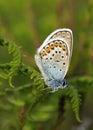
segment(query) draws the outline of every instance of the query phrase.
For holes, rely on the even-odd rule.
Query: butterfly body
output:
[[[35,56],[36,63],[40,70],[44,78],[44,80],[47,86],[51,88],[52,88],[53,91],[55,91],[59,89],[59,88],[63,88],[67,86],[66,81],[64,78],[68,70],[69,65],[72,53],[72,51],[71,47],[73,46],[72,43],[72,31],[69,29],[59,29],[55,31],[49,35],[37,51],[37,54]]]

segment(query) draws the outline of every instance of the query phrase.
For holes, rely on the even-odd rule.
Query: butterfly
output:
[[[40,47],[39,47],[35,56],[35,60],[37,65],[40,70],[43,77],[46,85],[53,90],[51,91],[54,92],[58,90],[60,88],[65,88],[67,85],[67,83],[65,79],[64,79],[66,74],[68,70],[71,59],[73,47],[73,35],[71,30],[66,28],[62,28],[64,29],[58,29],[53,32],[48,36]]]

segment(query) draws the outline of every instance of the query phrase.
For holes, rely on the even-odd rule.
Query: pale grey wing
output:
[[[70,60],[71,59],[73,47],[73,34],[71,30],[67,28],[62,28],[64,29],[58,29],[53,32],[47,37],[43,43],[43,46],[45,46],[48,41],[52,39],[58,38],[62,38],[65,39],[68,44],[70,53],[69,58],[70,56]]]
[[[52,66],[50,65],[54,66],[56,65],[59,70],[60,67],[63,72],[64,70],[64,74],[62,75],[65,75],[61,77],[64,77],[66,75],[69,65],[72,53],[73,45],[73,35],[71,30],[69,29],[65,29],[65,28],[63,29],[59,29],[55,31],[48,36],[40,47],[37,51],[37,54],[35,56],[36,63],[40,70],[44,78],[45,79],[49,79],[47,78],[51,77],[52,72],[50,71],[56,70],[55,73],[56,71],[57,73],[57,69],[51,68],[53,69],[48,68],[49,67],[47,65],[43,65],[45,59],[46,62],[47,63],[51,64],[49,65]],[[58,52],[59,53],[60,51],[61,53],[64,57],[64,59],[62,59],[61,60],[59,63],[56,63],[56,61],[58,62],[57,58],[60,59],[60,55],[61,54],[55,56],[55,58],[53,57],[52,61],[53,59],[53,62],[52,62],[47,58],[50,58],[52,54],[52,52],[56,53],[52,50],[51,46],[52,48],[51,43],[52,45],[55,41],[59,44],[57,45],[60,45],[59,41],[63,41],[66,45],[67,54],[66,52],[65,54],[63,50],[61,51],[60,50],[60,46],[57,46],[57,47],[54,45],[56,48],[54,50]],[[63,61],[64,60],[64,62],[67,64],[63,65],[61,64],[63,64]],[[47,67],[46,72],[47,70],[48,69],[48,71],[46,74],[45,69],[45,67],[46,69]],[[61,74],[61,73],[58,69],[60,76]],[[48,51],[50,49],[49,53],[47,50],[48,47]],[[47,59],[50,61],[46,61]],[[54,59],[55,60],[55,64],[54,61]],[[66,56],[64,55],[66,54]],[[49,73],[50,72],[50,75]]]
[[[70,54],[70,61],[71,59],[73,47],[73,35],[71,30],[67,30],[65,29],[60,33],[62,33],[62,37],[66,40],[69,46]]]
[[[48,79],[47,75],[44,71],[44,68],[43,68],[41,59],[37,51],[37,54],[35,56],[35,60],[38,67],[41,73],[44,78],[44,80]]]
[[[45,46],[44,49],[42,49],[40,53],[42,60],[41,58],[41,63],[43,67],[45,73],[49,78],[50,80],[51,78],[54,79],[52,78],[57,79],[64,79],[65,76],[68,70],[69,64],[69,55],[70,53],[68,48],[69,48],[68,44],[65,39],[61,38],[54,38],[56,39],[51,39],[48,41],[48,45]]]

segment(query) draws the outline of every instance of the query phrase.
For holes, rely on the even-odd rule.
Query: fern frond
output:
[[[0,65],[0,69],[2,70],[0,74],[0,77],[7,79],[9,79],[9,82],[10,86],[14,87],[13,86],[11,81],[13,76],[16,74],[21,62],[21,55],[19,49],[19,47],[17,45],[7,41],[8,40],[6,40],[2,38],[0,38],[0,45],[2,46],[6,46],[8,50],[8,53],[12,55],[12,61],[9,62],[11,63],[1,64]]]
[[[78,91],[82,91],[81,92],[85,90],[85,86],[86,88],[90,86],[93,87],[93,78],[88,76],[83,76],[81,77],[76,77],[71,80],[70,79],[70,83],[74,86],[75,86],[80,90]]]
[[[45,87],[44,82],[42,79],[41,74],[34,69],[22,63],[19,69],[19,71],[22,75],[22,73],[27,76],[30,77],[31,81],[32,82],[28,85],[24,85],[22,88],[22,86],[17,89],[21,91],[22,91],[22,90],[27,88],[30,87],[31,89],[30,95],[30,99],[33,99],[32,103],[31,101],[30,104],[29,111],[31,111],[34,106],[39,102],[46,97],[49,92],[48,89],[46,93],[46,91],[43,91],[44,87]]]
[[[79,111],[81,103],[81,96],[78,91],[76,87],[75,89],[75,86],[71,86],[71,84],[66,90],[66,94],[69,99],[70,99],[72,106],[72,108],[75,114],[76,118],[78,122],[81,122],[81,120],[79,116]]]
[[[4,63],[6,64],[0,64],[0,77],[4,79],[8,79],[8,73],[10,68],[10,64],[8,63]]]
[[[30,101],[31,106],[30,104],[30,109],[28,110],[31,110],[36,103],[37,105],[37,101],[38,102],[42,99],[44,99],[44,95],[45,96],[47,95],[46,91],[42,91],[42,90],[44,87],[44,83],[42,79],[41,80],[41,76],[37,71],[30,67],[22,63],[21,58],[21,56],[20,51],[18,46],[12,43],[7,41],[2,38],[0,38],[0,45],[2,46],[6,46],[8,50],[8,52],[11,56],[12,54],[12,61],[8,62],[10,63],[0,64],[0,71],[1,69],[0,77],[5,78],[3,79],[8,79],[9,81],[10,86],[14,87],[13,86],[12,81],[11,81],[13,77],[14,76],[20,73],[24,75],[25,75],[31,79],[31,83],[28,86],[26,85],[21,86],[21,90],[19,85],[18,89],[19,92],[19,90],[21,91],[29,87],[31,88],[31,90],[30,95],[29,93],[31,99],[33,99],[31,103]],[[5,89],[5,93],[7,93],[9,91],[14,91],[14,92],[18,90],[16,88],[12,89],[13,90],[9,89]],[[25,86],[27,87],[24,87]]]

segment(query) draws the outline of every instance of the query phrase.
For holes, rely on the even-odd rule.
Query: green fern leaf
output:
[[[81,96],[78,91],[77,88],[76,88],[73,86],[69,86],[66,90],[66,94],[69,98],[71,102],[73,111],[74,111],[76,118],[78,122],[81,122],[81,120],[79,116],[79,111],[81,103]]]
[[[17,45],[7,41],[8,40],[6,40],[2,38],[0,38],[0,45],[3,46],[7,46],[9,54],[13,55],[12,56],[12,61],[9,62],[11,63],[1,64],[0,67],[0,71],[1,69],[0,76],[1,77],[5,79],[9,79],[9,83],[11,87],[12,86],[13,88],[12,81],[12,77],[16,74],[21,62],[21,55],[19,49],[19,47]]]

